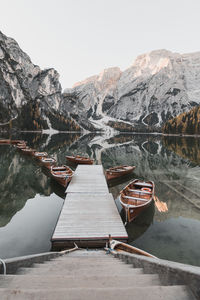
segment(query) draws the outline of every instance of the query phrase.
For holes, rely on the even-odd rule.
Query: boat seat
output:
[[[152,184],[145,183],[141,182],[137,182],[133,184],[136,185],[146,187],[151,187],[152,189]]]
[[[136,198],[138,197],[126,196],[122,195],[123,198],[129,199],[138,200],[143,202],[147,202],[151,199]]]
[[[150,194],[152,194],[152,192],[145,191],[141,190],[133,189],[128,189],[128,191],[139,193]]]

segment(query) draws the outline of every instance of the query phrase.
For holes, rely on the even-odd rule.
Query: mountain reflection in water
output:
[[[67,164],[65,156],[73,154],[88,155],[95,160],[95,164],[102,164],[105,170],[112,166],[125,164],[137,166],[133,174],[123,178],[109,183],[109,190],[113,195],[123,221],[124,213],[118,199],[120,190],[133,179],[137,178],[155,181],[155,192],[159,199],[168,205],[168,212],[164,213],[159,212],[153,203],[140,215],[132,222],[126,225],[130,243],[152,253],[159,257],[197,265],[200,265],[200,255],[198,250],[200,246],[200,202],[199,191],[200,187],[199,148],[199,142],[198,138],[175,137],[175,138],[152,135],[127,134],[115,136],[98,135],[92,134],[82,135],[78,133],[62,133],[51,135],[36,133],[22,133],[11,138],[26,140],[30,146],[40,151],[45,151],[57,159],[59,164]],[[8,254],[13,256],[50,250],[49,241],[63,202],[64,190],[44,173],[40,165],[32,158],[23,155],[12,146],[6,145],[0,145],[0,160],[1,164],[0,175],[1,184],[0,189],[1,195],[0,202],[0,252],[2,257],[6,257],[6,248],[9,244],[12,236],[16,236],[16,244],[23,238],[18,227],[11,226],[17,217],[20,224],[26,224],[27,217],[31,212],[32,207],[28,202],[35,203],[35,211],[43,204],[43,214],[39,214],[35,220],[37,224],[41,222],[45,228],[37,231],[37,239],[41,242],[33,244],[36,238],[34,220],[30,218],[29,244],[23,247],[16,247],[18,252]],[[3,239],[1,236],[4,230]],[[45,225],[42,223],[46,219]],[[40,241],[44,239],[44,244]]]

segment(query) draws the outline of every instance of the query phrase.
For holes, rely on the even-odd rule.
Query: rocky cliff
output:
[[[80,129],[76,122],[70,117],[66,110],[64,115],[60,109],[60,104],[62,100],[61,86],[59,82],[59,74],[53,69],[42,70],[31,62],[29,56],[22,51],[16,41],[11,38],[9,38],[0,32],[0,130],[16,127],[16,128],[29,130],[42,129],[74,130]]]
[[[123,72],[117,67],[107,69],[100,73],[74,85],[71,89],[66,89],[63,95],[59,81],[59,74],[53,69],[42,70],[31,62],[30,58],[20,48],[16,41],[7,37],[0,32],[0,130],[15,128],[26,130],[34,130],[49,129],[78,131],[84,129],[91,131],[102,130],[112,131],[114,128],[118,131],[160,131],[163,124],[170,119],[200,104],[200,52],[191,54],[179,54],[164,50],[158,50],[139,56],[135,61],[132,66]]]
[[[64,98],[61,105],[63,109],[70,111],[73,117],[79,122],[87,122],[97,128],[106,129],[108,125],[122,131],[144,130],[145,131],[159,130],[164,123],[171,118],[181,113],[189,110],[194,106],[200,104],[200,52],[182,55],[165,50],[158,50],[139,56],[135,61],[132,66],[123,72],[118,68],[113,68],[107,69],[98,75],[89,78],[81,82],[76,83],[73,88],[64,90]]]

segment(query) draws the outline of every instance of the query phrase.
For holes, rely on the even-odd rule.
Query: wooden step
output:
[[[61,300],[65,299],[74,300],[86,300],[90,299],[95,300],[100,300],[104,299],[115,300],[142,300],[146,299],[151,300],[196,300],[192,294],[187,287],[183,286],[152,286],[150,287],[140,287],[126,288],[128,287],[120,288],[73,288],[65,289],[67,288],[50,290],[44,289],[0,289],[0,299],[5,300],[9,299],[10,300]],[[117,281],[116,284],[117,287]]]
[[[83,277],[81,273],[77,276],[69,275],[70,276],[56,275],[52,276],[48,275],[43,276],[35,275],[30,276],[24,275],[19,276],[17,275],[8,275],[6,276],[0,275],[0,287],[6,288],[37,289],[48,289],[71,288],[91,288],[115,287],[119,287],[123,288],[124,286],[128,287],[151,286],[156,286],[160,285],[159,275],[155,274],[144,274],[140,275],[136,274],[134,276],[122,275],[116,275],[112,276],[104,275],[98,275],[98,272],[94,277],[89,274]]]
[[[80,269],[90,266],[93,268],[100,268],[103,266],[107,266],[105,267],[110,268],[118,266],[127,266],[122,261],[117,262],[113,261],[105,261],[99,262],[93,261],[87,262],[89,261],[80,262],[78,266],[76,262],[64,261],[60,260],[60,261],[53,262],[55,261],[50,262],[46,262],[42,264],[38,263],[33,265],[32,267],[37,268],[49,268],[50,266],[55,268],[60,268],[62,267],[74,269]],[[127,265],[128,268],[132,267],[131,265]]]
[[[94,266],[84,267],[79,269],[77,265],[76,269],[61,267],[57,268],[53,266],[50,265],[49,267],[33,268],[20,268],[17,273],[18,274],[43,275],[50,275],[54,276],[55,275],[68,275],[79,276],[81,271],[81,275],[85,276],[89,275],[94,276],[98,274],[99,275],[109,275],[109,276],[125,274],[131,276],[135,274],[143,274],[143,269],[137,269],[130,267],[122,266],[118,266],[110,268],[106,267],[105,265],[100,268],[95,268]]]

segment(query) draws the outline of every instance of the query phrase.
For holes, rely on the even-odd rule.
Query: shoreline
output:
[[[164,136],[168,136],[185,137],[200,137],[200,134],[196,134],[192,135],[188,134],[167,134],[159,132],[122,132],[119,131],[112,135],[121,135],[119,134],[128,135],[149,135]],[[11,136],[18,133],[38,133],[46,135],[52,135],[51,133],[44,132],[41,130],[20,130],[12,133],[11,133],[8,131],[0,131],[0,135],[6,134],[10,133]],[[70,134],[69,133],[86,134],[103,134],[106,132],[102,131],[93,131],[89,132],[79,131],[58,131],[54,133],[53,134],[53,135],[62,133],[64,134],[66,133]]]

